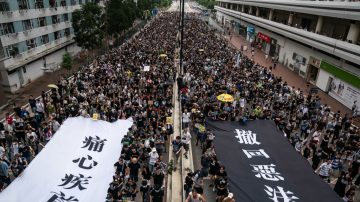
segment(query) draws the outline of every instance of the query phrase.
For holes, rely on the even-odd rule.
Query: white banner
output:
[[[360,100],[360,90],[336,78],[333,78],[330,88],[329,95],[333,97],[337,100],[343,104],[347,107],[351,109],[354,103],[354,101]],[[360,107],[360,102],[357,102],[357,105],[359,109]]]
[[[97,202],[102,202],[106,200],[107,192],[114,173],[114,164],[119,157],[122,149],[121,140],[133,123],[128,120],[120,120],[114,123],[110,123],[103,121],[95,121],[89,118],[76,117],[67,119],[51,140],[30,164],[21,175],[14,180],[0,195],[0,201],[15,202],[31,201],[32,202],[47,202],[70,201],[88,202],[92,201]]]

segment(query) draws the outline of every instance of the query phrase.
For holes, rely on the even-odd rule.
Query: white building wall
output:
[[[327,91],[329,78],[331,75],[327,72],[321,69],[320,69],[317,80],[316,85],[318,87],[322,90],[325,91]]]
[[[13,92],[17,91],[21,88],[20,83],[19,73],[21,72],[22,76],[23,76],[24,82],[23,86],[29,84],[29,82],[32,82],[38,78],[44,75],[44,71],[42,68],[44,67],[44,63],[43,58],[39,58],[39,59],[26,65],[26,73],[24,73],[22,68],[18,68],[18,70],[8,75],[8,82],[4,82],[4,83],[8,83],[10,86],[10,91]],[[54,66],[52,67],[57,67],[61,65],[62,61],[62,56],[66,53],[65,48],[61,49],[46,56],[45,55],[46,64],[47,62],[47,67]],[[80,47],[76,46],[76,44],[71,45],[67,47],[68,52],[74,54],[78,53],[81,49]],[[4,71],[3,73],[8,73]]]
[[[51,68],[58,67],[60,64],[61,66],[62,61],[62,57],[65,53],[65,49],[61,49],[57,51],[52,53],[52,54],[46,56],[45,58],[47,65],[47,67]]]
[[[41,68],[43,65],[42,59],[35,61],[26,66],[26,73],[23,73],[24,81],[24,85],[28,84],[28,83],[33,81],[37,78],[43,75],[43,70]]]

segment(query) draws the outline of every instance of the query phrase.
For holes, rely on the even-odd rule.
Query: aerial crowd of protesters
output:
[[[215,135],[206,128],[206,119],[221,121],[235,121],[245,125],[250,120],[261,119],[273,120],[297,151],[306,158],[314,169],[326,182],[335,184],[334,189],[345,201],[354,201],[355,189],[359,189],[360,181],[359,173],[360,155],[359,129],[352,125],[353,119],[351,114],[341,116],[339,111],[332,114],[330,107],[322,103],[318,96],[305,93],[287,84],[283,79],[272,74],[272,68],[261,66],[255,61],[229,46],[226,40],[202,21],[194,14],[186,14],[184,49],[184,65],[183,74],[175,81],[176,75],[174,64],[175,50],[177,43],[178,13],[162,13],[131,40],[99,57],[76,73],[72,79],[62,78],[57,84],[58,88],[47,94],[43,93],[40,99],[29,98],[30,109],[22,108],[14,104],[14,115],[6,114],[5,123],[0,123],[0,182],[2,188],[10,184],[12,179],[20,174],[51,138],[65,120],[69,117],[81,116],[90,118],[95,113],[99,114],[99,119],[113,122],[119,119],[133,118],[134,123],[122,141],[123,148],[118,161],[114,163],[115,173],[109,186],[107,200],[112,201],[134,200],[139,197],[143,201],[163,201],[166,185],[167,163],[164,159],[165,153],[174,152],[175,166],[180,155],[187,157],[192,135],[202,151],[200,170],[188,173],[184,183],[185,201],[207,201],[204,192],[204,180],[211,180],[211,189],[217,194],[216,201],[236,201],[229,189],[226,168],[217,158],[213,142]],[[173,113],[173,83],[178,82],[182,114],[183,133],[170,143],[169,137],[173,132],[173,126],[166,123],[166,117],[171,117]],[[217,95],[227,93],[234,97],[232,102],[224,102],[217,100]],[[171,143],[174,151],[166,151]]]

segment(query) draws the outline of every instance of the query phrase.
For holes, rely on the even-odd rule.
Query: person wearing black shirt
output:
[[[217,160],[216,157],[214,157],[209,165],[209,174],[211,179],[214,180],[216,173],[218,173],[220,169],[220,165]],[[214,185],[212,184],[208,185],[211,187]]]
[[[159,165],[156,169],[156,170],[153,175],[154,186],[155,185],[157,185],[162,186],[164,181],[164,175],[161,171],[161,169]]]
[[[217,191],[217,200],[221,201],[226,195],[227,197],[228,192],[227,188],[227,184],[226,180],[222,179],[216,187]]]
[[[33,97],[31,94],[28,101],[32,111],[34,114],[36,111],[36,101]]]
[[[124,160],[121,158],[119,158],[118,162],[115,163],[114,166],[116,170],[116,172],[117,172],[121,175],[119,176],[123,176],[125,171],[126,165],[124,164]]]
[[[22,139],[25,144],[26,142],[25,138],[24,123],[22,122],[16,122],[15,125],[15,134],[19,142],[21,142]]]
[[[164,191],[161,186],[157,185],[154,185],[154,187],[151,191],[152,202],[161,202],[163,201]]]
[[[137,188],[137,184],[130,178],[126,184],[125,185],[125,189],[127,190],[128,194],[132,199],[133,200],[135,200],[137,192],[138,192]]]
[[[15,105],[17,104],[13,104],[13,109],[16,115],[20,117],[21,117],[21,108],[17,106]]]
[[[131,159],[134,158],[138,159],[139,157],[139,151],[136,151],[138,150],[134,147],[133,146],[129,152],[129,155]]]
[[[185,193],[185,197],[187,197],[191,191],[193,184],[193,178],[194,174],[193,172],[189,172],[186,177],[185,180],[184,189]]]
[[[138,177],[139,171],[141,167],[137,160],[137,158],[133,158],[131,163],[128,164],[128,166],[130,169],[130,178],[134,179],[135,183],[136,182],[138,181]]]
[[[140,191],[142,194],[142,196],[143,202],[150,202],[150,198],[149,194],[150,190],[151,187],[149,185],[147,180],[143,180],[141,185],[140,187]]]

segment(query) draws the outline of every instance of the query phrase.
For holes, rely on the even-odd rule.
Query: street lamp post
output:
[[[182,1],[182,5],[180,6],[181,14],[181,23],[180,30],[181,28],[180,43],[180,74],[183,74],[183,46],[184,30],[184,10],[185,0],[181,0],[180,1],[180,2]]]

